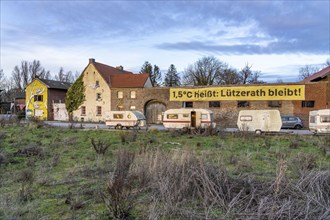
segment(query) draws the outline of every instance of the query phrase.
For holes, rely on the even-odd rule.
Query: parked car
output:
[[[283,116],[281,117],[282,121],[282,128],[283,128],[300,129],[304,127],[303,121],[299,117],[295,116]]]

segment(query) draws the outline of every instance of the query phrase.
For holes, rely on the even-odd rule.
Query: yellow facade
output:
[[[80,121],[80,120],[87,121],[104,121],[109,114],[111,105],[110,107],[111,94],[109,86],[107,83],[95,68],[94,64],[89,64],[83,72],[83,80],[85,88],[85,102],[81,105],[79,109],[73,112],[73,119]]]
[[[46,85],[36,78],[34,81],[29,84],[26,88],[26,116],[29,117],[33,117],[42,120],[47,120],[48,114],[48,109],[47,111],[48,105],[48,101],[47,103],[48,97],[48,89]]]

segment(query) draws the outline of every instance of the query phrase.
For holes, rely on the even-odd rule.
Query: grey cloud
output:
[[[314,47],[314,44],[310,45],[302,44],[304,43],[298,41],[294,42],[285,42],[283,41],[271,43],[267,47],[250,44],[230,45],[231,46],[218,44],[214,42],[191,41],[191,42],[164,43],[155,45],[156,48],[167,50],[195,51],[211,52],[227,54],[273,54],[296,53],[308,53],[323,54],[328,52],[328,47]]]

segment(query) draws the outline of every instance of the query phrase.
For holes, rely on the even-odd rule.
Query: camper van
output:
[[[163,124],[165,128],[173,129],[192,128],[206,128],[212,126],[214,129],[216,125],[217,124],[213,122],[213,112],[207,109],[194,109],[182,108],[180,109],[172,109],[166,110],[163,114]]]
[[[110,111],[109,114],[106,119],[106,125],[110,127],[114,127],[116,129],[122,129],[124,128],[128,129],[132,127],[140,128],[146,126],[146,121],[145,117],[143,113],[139,111]]]
[[[330,109],[322,109],[320,110],[309,111],[309,130],[315,133],[330,133]]]
[[[280,113],[278,110],[241,110],[238,116],[237,125],[240,131],[251,131],[257,133],[255,134],[260,134],[263,132],[279,132],[281,128],[282,124]]]

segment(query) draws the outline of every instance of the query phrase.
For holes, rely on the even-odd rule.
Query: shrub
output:
[[[131,215],[131,211],[134,206],[135,202],[135,196],[133,192],[133,187],[134,177],[130,173],[130,168],[134,160],[135,155],[125,150],[122,150],[118,152],[117,158],[117,162],[115,171],[108,182],[106,190],[103,194],[103,199],[107,209],[110,213],[113,218],[118,219],[126,219]]]

